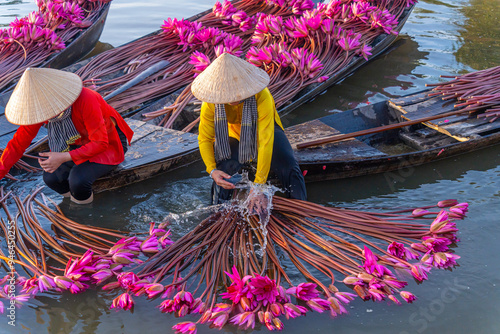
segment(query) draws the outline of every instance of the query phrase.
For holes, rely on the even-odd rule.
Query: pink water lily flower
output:
[[[389,269],[382,265],[377,263],[377,257],[371,252],[372,251],[365,246],[364,247],[364,251],[363,251],[365,258],[364,265],[363,263],[363,268],[370,274],[372,274],[378,277],[382,277],[384,275],[389,274],[387,275],[392,275],[391,271]]]
[[[343,50],[348,51],[354,50],[358,48],[360,45],[359,38],[359,34],[353,37],[347,35],[342,37],[338,40],[338,44]]]
[[[96,284],[99,285],[106,281],[107,280],[114,275],[112,271],[109,269],[104,269],[95,273],[91,276],[95,281]]]
[[[307,305],[314,311],[321,313],[325,311],[330,309],[330,303],[326,300],[319,298],[314,298],[307,301]]]
[[[117,308],[115,309],[120,309],[129,310],[133,308],[134,304],[134,302],[131,296],[127,293],[124,293],[114,299],[110,308],[110,309]]]
[[[402,291],[401,290],[400,295],[407,303],[411,303],[415,300],[417,299],[415,295],[407,291]]]
[[[57,287],[62,289],[65,290],[70,289],[73,284],[73,281],[67,277],[63,276],[58,276],[54,277],[54,282],[57,286]]]
[[[316,289],[317,285],[313,283],[301,283],[295,287],[294,287],[287,289],[287,293],[291,294],[296,295],[296,298],[302,300],[307,301],[311,299],[316,298],[318,297],[319,293]]]
[[[222,328],[227,322],[229,318],[229,314],[224,312],[217,312],[219,313],[212,314],[212,316],[210,320],[208,321],[212,322],[213,326],[219,329],[223,329]]]
[[[255,313],[253,312],[243,312],[245,313],[240,313],[234,316],[230,319],[230,323],[232,323],[243,328],[247,329],[251,327],[253,329],[255,326]]]
[[[359,50],[359,52],[364,59],[367,60],[368,60],[368,57],[372,55],[371,50],[372,52],[372,47],[368,45],[364,44],[363,45]]]
[[[50,290],[56,287],[56,285],[51,277],[44,275],[43,275],[38,278],[38,285],[40,292],[42,292]]]
[[[192,322],[182,322],[173,326],[172,329],[176,331],[174,332],[177,334],[196,334],[197,332],[196,324]]]
[[[453,206],[449,209],[450,211],[451,212],[462,216],[466,214],[468,210],[468,203],[460,203],[458,204]]]
[[[248,275],[242,278],[241,277],[238,272],[236,266],[232,266],[232,273],[224,272],[230,278],[232,282],[231,286],[227,287],[227,292],[221,294],[221,297],[225,299],[230,299],[234,304],[238,304],[243,296],[244,297],[251,299],[253,296],[249,286],[246,286],[247,281],[252,277]]]
[[[162,284],[156,283],[149,283],[151,284],[146,284],[144,285],[145,291],[148,296],[148,298],[153,298],[159,294],[163,293],[164,289],[164,287]]]
[[[157,253],[158,251],[158,246],[159,242],[157,237],[158,236],[152,235],[141,243],[140,247],[142,252],[145,253]]]
[[[412,211],[412,216],[415,217],[422,217],[426,215],[431,214],[431,212],[427,210],[418,208]]]
[[[249,284],[252,293],[255,297],[257,301],[262,301],[264,306],[271,304],[275,302],[278,295],[278,291],[276,285],[276,281],[269,278],[270,277],[264,276],[256,275],[256,277],[250,279],[248,284]]]
[[[304,307],[299,305],[295,305],[290,303],[285,303],[287,304],[284,304],[285,315],[287,319],[291,318],[295,318],[303,315],[307,313],[307,309]]]
[[[126,272],[118,275],[118,281],[123,289],[133,289],[135,285],[135,283],[139,281],[139,279],[135,273],[131,272]]]
[[[444,208],[453,206],[458,204],[458,201],[454,199],[449,199],[445,200],[442,200],[437,203],[437,206],[440,208]]]
[[[404,259],[405,257],[405,248],[403,244],[394,241],[390,244],[389,244],[387,249],[388,253],[401,259]]]

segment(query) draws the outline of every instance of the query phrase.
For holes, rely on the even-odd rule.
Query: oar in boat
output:
[[[142,81],[146,78],[152,75],[168,66],[170,62],[166,60],[161,60],[147,69],[142,72],[131,80],[122,85],[112,92],[104,97],[104,100],[108,101],[108,100],[117,95],[132,87]]]
[[[326,137],[315,140],[299,143],[296,145],[297,149],[302,149],[319,145],[336,142],[360,136],[377,133],[390,130],[396,129],[429,121],[437,119],[456,115],[468,112],[463,110],[456,110],[450,112],[441,114],[403,122],[387,125],[369,129],[354,132],[346,134],[340,134]]]

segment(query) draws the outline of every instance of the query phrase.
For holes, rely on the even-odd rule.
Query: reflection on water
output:
[[[499,145],[473,153],[411,169],[404,169],[393,175],[382,174],[351,179],[308,184],[308,193],[311,201],[329,205],[383,209],[428,204],[444,198],[455,198],[471,202],[469,217],[460,223],[459,267],[450,271],[435,271],[423,285],[411,283],[409,289],[420,297],[414,304],[400,306],[356,300],[349,309],[350,315],[331,320],[326,314],[309,313],[305,318],[285,321],[285,333],[490,333],[498,333],[499,327],[500,245],[497,241],[500,212],[500,164]],[[289,125],[326,115],[332,110],[345,110],[363,103],[374,103],[387,97],[398,96],[424,89],[426,83],[438,82],[440,74],[456,74],[495,65],[499,62],[499,0],[451,0],[443,1],[421,0],[412,14],[397,41],[389,51],[319,97],[290,114],[283,120]],[[210,182],[201,162],[185,168],[108,193],[98,194],[92,207],[76,207],[65,201],[60,204],[63,211],[78,222],[123,230],[145,231],[151,221],[160,221],[170,213],[181,213],[202,208],[208,203]],[[136,306],[133,314],[108,309],[116,294],[92,290],[80,295],[43,296],[18,311],[19,326],[15,332],[4,320],[0,320],[0,333],[171,333],[169,328],[180,320],[163,314],[155,308],[160,301],[148,301],[144,298],[135,298]],[[215,0],[183,2],[151,0],[145,3],[131,0],[113,1],[101,41],[117,46],[159,28],[163,19],[170,17],[187,17],[212,6]],[[6,25],[11,20],[4,15],[27,15],[34,7],[33,3],[10,2],[0,8],[0,25]],[[4,180],[0,183],[25,195],[42,182],[38,179],[13,186]],[[171,225],[175,236],[183,235],[197,224],[196,218]],[[200,326],[198,333],[218,333],[205,326]],[[234,327],[226,326],[224,332],[238,332]],[[60,198],[47,190],[50,195],[60,203]]]
[[[482,0],[471,0],[469,5],[463,8],[463,15],[467,18],[462,27],[458,30],[460,35],[460,47],[456,50],[455,54],[458,61],[467,65],[476,70],[480,70],[500,65],[500,1]]]

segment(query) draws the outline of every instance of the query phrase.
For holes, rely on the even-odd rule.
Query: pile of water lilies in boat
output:
[[[25,17],[12,21],[8,28],[0,29],[0,90],[4,88],[23,73],[26,68],[38,66],[54,53],[65,48],[67,43],[84,28],[89,27],[97,18],[103,5],[112,0],[36,0],[38,10],[31,13]]]
[[[417,1],[410,0],[389,1],[385,0],[332,0],[327,4],[319,3],[315,6],[311,0],[246,0],[231,2],[226,0],[222,3],[216,2],[212,12],[194,21],[171,19],[165,21],[160,33],[150,35],[100,55],[76,72],[93,85],[95,89],[104,95],[118,87],[161,60],[168,60],[170,65],[127,91],[110,99],[110,104],[121,113],[145,101],[176,92],[185,87],[173,104],[167,108],[147,114],[148,119],[164,115],[163,126],[172,127],[175,116],[190,103],[196,103],[189,86],[195,76],[206,67],[219,55],[224,52],[247,58],[249,62],[264,69],[270,74],[271,80],[269,87],[278,108],[283,105],[299,91],[311,84],[322,82],[335,75],[355,57],[369,57],[372,43],[380,34],[398,34],[395,30],[403,11]],[[119,71],[127,74],[114,79],[98,80]]]
[[[432,96],[441,96],[443,100],[456,100],[459,102],[454,105],[455,108],[464,112],[475,113],[479,112],[478,117],[491,117],[490,122],[494,121],[500,117],[500,66],[499,66],[459,76],[440,76],[444,78],[453,78],[450,82],[435,84],[429,84],[425,86],[434,86],[433,90],[427,95]]]
[[[358,296],[364,300],[382,301],[388,299],[397,304],[413,302],[417,297],[406,289],[408,279],[427,280],[430,269],[455,267],[458,257],[451,248],[458,242],[456,220],[464,218],[469,205],[446,199],[433,206],[384,213],[360,211],[330,207],[268,195],[268,210],[255,214],[245,209],[248,203],[234,202],[220,206],[189,233],[172,243],[166,221],[159,225],[151,224],[149,232],[137,237],[101,228],[82,225],[67,219],[58,208],[50,209],[46,200],[38,201],[35,192],[22,201],[14,198],[19,210],[15,233],[17,237],[14,250],[15,264],[24,270],[27,276],[16,273],[15,279],[20,289],[15,298],[20,304],[40,292],[51,291],[78,293],[88,289],[90,284],[103,285],[102,289],[118,294],[109,308],[131,310],[137,297],[155,299],[161,312],[174,314],[180,317],[198,315],[200,320],[177,323],[173,328],[179,333],[195,333],[197,324],[208,324],[219,329],[229,323],[242,328],[252,328],[259,323],[271,330],[283,330],[283,318],[295,318],[311,312],[328,312],[335,317],[348,312],[345,306]],[[52,223],[53,234],[44,231],[36,213],[36,209]],[[1,280],[0,298],[5,299],[9,293],[10,274]],[[290,276],[286,268],[295,267],[306,281]],[[2,232],[8,236],[10,227],[3,220]],[[1,194],[3,208],[9,195]],[[2,253],[0,258],[8,263],[8,255]],[[9,221],[14,217],[6,210]],[[226,290],[219,294],[222,284]]]

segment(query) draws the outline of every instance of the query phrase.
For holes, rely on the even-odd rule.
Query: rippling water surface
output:
[[[456,251],[460,256],[459,266],[452,271],[434,270],[425,284],[410,283],[409,289],[420,298],[412,304],[400,306],[357,300],[351,303],[349,315],[334,319],[325,314],[310,313],[306,317],[285,322],[285,333],[500,333],[500,267],[500,245],[497,240],[500,235],[500,164],[499,145],[444,161],[397,172],[337,181],[308,184],[309,200],[322,204],[365,209],[387,209],[398,207],[426,205],[448,197],[471,203],[468,219],[459,222],[461,240]],[[424,89],[426,83],[439,82],[442,74],[458,74],[500,65],[500,0],[427,0],[420,1],[391,49],[341,83],[287,116],[283,123],[291,125],[329,114],[333,110],[343,110]],[[172,226],[175,236],[180,236],[194,227],[203,215],[202,209],[207,205],[210,182],[200,162],[190,166],[123,189],[98,195],[92,208],[79,208],[62,201],[61,207],[67,215],[80,222],[127,230],[144,231],[150,221],[160,221],[170,213],[179,214],[193,210],[197,213]],[[14,332],[5,320],[0,320],[0,332],[27,333],[167,333],[179,319],[159,313],[155,307],[158,303],[139,298],[133,314],[108,310],[115,295],[92,291],[79,295],[45,295],[18,311],[18,326]],[[212,6],[214,1],[148,1],[114,0],[100,42],[116,46],[158,29],[166,17],[188,17]],[[34,4],[23,1],[0,1],[0,26],[6,26],[15,16],[25,15],[34,9]],[[6,184],[23,195],[42,182],[36,178],[21,185]],[[199,333],[216,333],[205,326],[199,326]],[[225,332],[241,332],[226,325]]]

